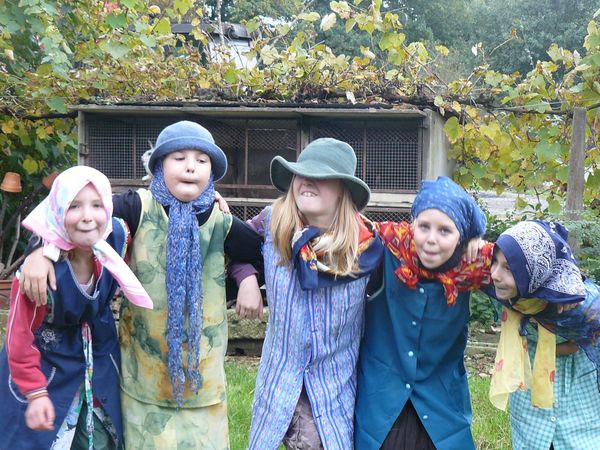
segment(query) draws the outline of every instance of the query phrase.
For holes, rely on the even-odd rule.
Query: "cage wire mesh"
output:
[[[322,137],[332,137],[347,142],[354,148],[357,155],[357,168],[356,175],[364,179],[374,191],[417,191],[420,178],[421,145],[419,137],[419,123],[414,121],[400,124],[391,122],[338,119],[310,119],[310,140]],[[289,161],[295,161],[300,141],[301,124],[297,119],[200,118],[196,116],[185,119],[196,121],[208,129],[227,156],[229,165],[227,173],[219,184],[238,186],[251,185],[271,186],[269,171],[270,162],[274,156],[280,155]],[[109,178],[124,181],[141,179],[145,174],[140,156],[152,146],[161,130],[166,126],[183,118],[126,116],[117,116],[98,114],[87,114],[85,122],[86,141],[82,148],[86,163],[106,174]],[[365,213],[374,220],[410,220],[410,212],[400,208],[368,208]],[[231,203],[231,211],[242,220],[246,220],[258,214],[265,204]]]
[[[415,191],[419,188],[421,151],[418,123],[411,121],[407,124],[399,125],[395,123],[357,120],[335,121],[320,121],[311,127],[311,137],[315,139],[323,137],[332,137],[346,142],[353,147],[357,156],[357,166],[356,175],[360,177],[374,190],[398,190]]]

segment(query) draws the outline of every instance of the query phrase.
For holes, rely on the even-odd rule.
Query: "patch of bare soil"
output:
[[[489,378],[492,372],[497,344],[499,337],[499,329],[489,326],[484,326],[477,324],[471,324],[469,331],[468,342],[465,354],[465,365],[470,376],[478,376],[482,378]]]

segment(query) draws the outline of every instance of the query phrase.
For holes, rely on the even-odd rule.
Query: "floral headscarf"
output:
[[[75,166],[64,171],[55,180],[48,195],[22,222],[23,226],[41,237],[44,242],[43,254],[53,261],[57,262],[61,250],[68,251],[76,247],[71,241],[64,225],[65,214],[71,202],[86,185],[91,184],[97,191],[101,197],[107,220],[107,224],[101,239],[92,246],[92,251],[97,259],[112,275],[117,281],[128,300],[138,306],[152,308],[153,304],[149,296],[131,270],[116,251],[104,240],[112,231],[112,212],[113,208],[110,182],[105,175],[93,168],[85,166]]]

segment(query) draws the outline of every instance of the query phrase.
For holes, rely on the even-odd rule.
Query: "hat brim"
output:
[[[282,156],[277,156],[271,161],[270,170],[270,174],[272,183],[279,191],[286,192],[289,188],[294,175],[299,175],[306,178],[322,180],[329,179],[338,179],[342,181],[348,189],[355,204],[358,210],[364,209],[368,204],[370,197],[370,190],[367,184],[359,178],[351,175],[343,174],[336,172],[325,166],[321,167],[316,171],[310,162],[306,165],[301,162],[288,162]]]
[[[215,144],[207,140],[201,139],[196,136],[181,136],[164,142],[153,150],[152,154],[148,163],[149,170],[153,173],[155,165],[159,159],[172,152],[184,150],[198,150],[207,154],[211,160],[211,168],[215,182],[219,180],[225,175],[227,168],[227,159],[225,154],[222,149]]]

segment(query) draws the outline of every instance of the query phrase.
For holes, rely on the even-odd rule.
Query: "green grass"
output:
[[[248,442],[252,402],[257,368],[256,363],[238,362],[230,359],[225,366],[228,383],[228,402],[231,450],[244,450]],[[473,409],[473,424],[472,429],[478,450],[507,450],[511,449],[510,440],[510,429],[508,419],[508,413],[497,410],[491,404],[488,399],[489,379],[483,379],[473,375],[469,380]]]
[[[488,398],[488,394],[490,383],[490,379],[483,379],[475,375],[469,377],[469,387],[471,395],[473,414],[472,430],[476,444],[478,450],[511,450],[511,438],[508,412],[504,412],[497,409],[492,405]]]

